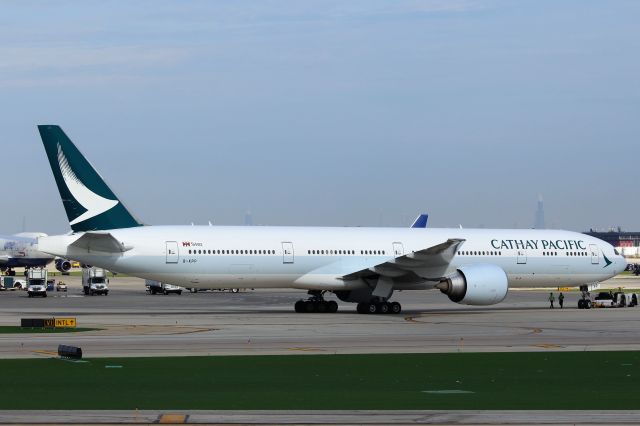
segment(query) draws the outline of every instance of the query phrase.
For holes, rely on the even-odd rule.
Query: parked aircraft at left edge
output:
[[[295,308],[298,312],[335,312],[338,308],[336,301],[325,301],[324,295],[331,292],[344,302],[358,303],[358,313],[400,313],[400,303],[390,301],[393,291],[400,290],[440,289],[453,302],[471,305],[489,305],[502,302],[509,287],[543,287],[563,285],[584,286],[611,278],[625,269],[626,261],[609,243],[583,234],[560,230],[490,229],[275,227],[261,226],[228,227],[220,226],[143,226],[126,208],[59,126],[43,125],[38,127],[73,234],[38,238],[40,249],[52,254],[135,276],[193,288],[257,287],[282,287],[308,290],[311,299],[297,301]]]
[[[0,236],[0,270],[3,272],[7,271],[8,275],[15,275],[13,268],[22,267],[28,268],[31,267],[43,267],[54,260],[54,256],[38,251],[37,238],[47,236],[47,234],[31,232],[24,232],[8,236],[4,235]]]

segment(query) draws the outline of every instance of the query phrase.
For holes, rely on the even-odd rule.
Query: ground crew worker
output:
[[[558,297],[559,304],[561,309],[563,308],[563,306],[564,296],[562,292],[561,292]]]
[[[554,304],[555,298],[552,292],[551,292],[548,299],[550,303],[550,309],[554,309]]]

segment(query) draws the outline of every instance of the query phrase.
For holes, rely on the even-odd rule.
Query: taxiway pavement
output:
[[[566,292],[565,309],[548,309],[548,291],[511,291],[502,304],[486,307],[472,307],[454,304],[438,291],[397,292],[393,297],[404,305],[401,315],[362,315],[356,313],[354,304],[341,303],[337,314],[298,314],[293,311],[293,303],[306,294],[302,291],[278,290],[259,290],[234,293],[217,291],[153,296],[146,293],[143,280],[123,277],[111,279],[111,293],[107,296],[83,296],[78,277],[65,277],[70,289],[67,293],[51,292],[48,298],[30,298],[22,291],[0,292],[0,325],[19,325],[21,318],[72,316],[77,318],[78,326],[102,329],[97,331],[57,334],[0,334],[0,358],[26,358],[51,356],[59,344],[81,346],[86,357],[202,355],[330,354],[339,353],[422,353],[426,352],[640,350],[640,307],[628,308],[577,310],[578,292]],[[616,287],[621,283],[628,287],[640,287],[638,278],[622,278],[606,284]]]

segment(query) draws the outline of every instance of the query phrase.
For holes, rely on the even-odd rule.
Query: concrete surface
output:
[[[224,292],[184,293],[180,295],[147,295],[142,280],[133,278],[113,278],[109,296],[85,296],[81,294],[78,277],[66,278],[70,288],[68,294],[52,292],[48,298],[28,298],[25,292],[0,292],[0,325],[19,325],[20,317],[76,316],[80,327],[98,327],[100,331],[51,335],[11,334],[0,335],[0,358],[48,357],[60,343],[81,346],[86,357],[187,355],[368,353],[419,352],[591,350],[640,349],[640,308],[577,310],[578,292],[566,293],[565,309],[548,310],[547,291],[512,291],[503,303],[488,307],[471,307],[454,304],[438,291],[399,292],[393,298],[403,304],[404,312],[399,315],[360,315],[355,312],[355,305],[340,302],[340,311],[335,314],[295,314],[293,304],[304,292],[277,290],[248,291],[235,294]],[[624,281],[640,287],[640,280],[624,277]]]
[[[22,412],[0,411],[0,423],[25,424],[155,424],[168,420],[180,419],[187,423],[210,424],[259,424],[263,425],[294,424],[332,425],[337,424],[386,424],[403,425],[420,424],[443,425],[543,424],[550,425],[591,424],[638,424],[640,417],[640,411],[609,412],[591,411],[453,411],[418,410],[414,411],[179,411],[148,411],[72,411]]]

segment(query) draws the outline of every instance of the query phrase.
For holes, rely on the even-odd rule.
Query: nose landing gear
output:
[[[294,306],[296,313],[334,313],[338,311],[338,304],[334,300],[326,301],[323,296],[323,291],[311,290],[307,293],[311,296],[306,300],[298,300]]]

